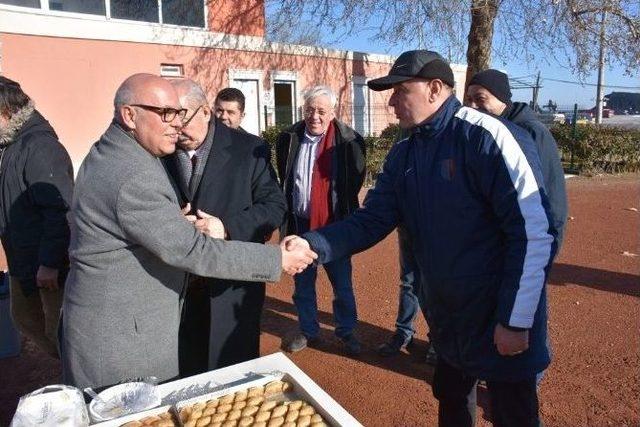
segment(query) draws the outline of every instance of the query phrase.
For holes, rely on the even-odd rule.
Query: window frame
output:
[[[103,0],[105,7],[105,15],[67,11],[63,11],[53,10],[49,8],[49,0],[39,0],[40,7],[34,7],[14,5],[0,3],[0,10],[5,9],[20,12],[29,12],[34,14],[76,18],[81,19],[101,21],[110,21],[131,24],[159,26],[170,28],[181,28],[205,31],[209,31],[209,20],[207,4],[207,0],[199,0],[203,3],[204,12],[203,16],[204,22],[204,27],[162,23],[162,0],[157,0],[158,4],[158,16],[159,22],[151,22],[120,18],[112,18],[110,8],[111,4],[111,0]]]

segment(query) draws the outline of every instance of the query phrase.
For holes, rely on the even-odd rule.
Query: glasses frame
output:
[[[186,114],[184,119],[183,117],[183,127],[187,127],[192,120],[205,105],[200,105],[188,119],[186,119]]]
[[[142,104],[128,104],[129,106],[142,108],[153,112],[159,115],[162,121],[166,123],[169,123],[175,120],[176,116],[180,118],[181,121],[183,121],[188,111],[188,110],[183,108],[179,109],[175,109],[170,107],[159,107],[150,105]]]
[[[333,112],[330,110],[326,110],[322,111],[318,108],[314,108],[304,107],[303,110],[303,117],[312,117],[313,115],[317,113],[319,117],[325,117],[331,114]]]

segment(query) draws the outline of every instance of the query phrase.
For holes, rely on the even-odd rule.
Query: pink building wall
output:
[[[219,32],[228,34],[245,35],[264,37],[265,33],[265,7],[264,0],[209,0],[207,4],[209,12],[208,27],[211,31]]]
[[[183,64],[185,76],[193,78],[201,83],[212,100],[219,89],[229,84],[228,69],[261,70],[264,74],[262,81],[265,90],[269,90],[270,72],[276,70],[298,72],[298,91],[314,84],[326,84],[334,89],[339,98],[338,115],[349,124],[351,120],[351,110],[344,105],[351,105],[351,75],[376,77],[387,73],[390,64],[313,56],[206,48],[198,48],[156,44],[64,38],[9,34],[1,34],[3,74],[20,82],[26,92],[35,100],[37,107],[52,124],[77,165],[111,121],[113,96],[119,84],[129,75],[140,72],[159,73],[161,64]],[[371,98],[372,103],[386,103],[385,95],[376,93]],[[387,125],[376,123],[375,134]],[[388,123],[395,121],[390,108]]]

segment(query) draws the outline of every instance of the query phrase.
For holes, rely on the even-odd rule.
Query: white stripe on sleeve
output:
[[[456,117],[487,130],[492,136],[501,152],[505,164],[508,170],[513,185],[517,192],[517,199],[521,215],[524,219],[524,223],[527,241],[523,270],[509,322],[509,326],[528,328],[532,326],[535,313],[539,300],[544,281],[544,269],[549,262],[553,237],[548,231],[549,223],[541,201],[540,190],[532,170],[520,146],[510,131],[496,118],[467,107],[463,107],[457,112]]]

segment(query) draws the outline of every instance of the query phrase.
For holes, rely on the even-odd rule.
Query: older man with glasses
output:
[[[365,148],[362,136],[335,117],[336,97],[329,87],[316,85],[304,93],[304,119],[281,133],[278,138],[276,151],[278,172],[289,206],[288,218],[281,230],[281,236],[294,233],[301,233],[318,228],[346,217],[359,207],[358,194],[364,181],[365,169]],[[346,256],[324,265],[334,291],[333,312],[336,325],[335,334],[341,341],[346,352],[351,355],[358,355],[361,351],[361,345],[354,334],[357,321],[356,304],[353,291],[351,258]],[[298,314],[300,331],[287,344],[288,351],[297,352],[318,342],[320,329],[317,317],[317,303],[315,287],[317,269],[313,266],[295,276],[295,290],[293,298]]]
[[[178,376],[178,334],[186,271],[202,276],[261,282],[279,280],[281,268],[293,275],[314,260],[312,251],[286,252],[283,247],[214,239],[200,231],[212,234],[208,218],[185,217],[186,209],[181,212],[176,192],[159,158],[175,151],[185,112],[174,89],[168,81],[152,74],[136,74],[125,80],[116,93],[114,104],[114,120],[97,143],[93,145],[79,170],[71,212],[70,270],[64,294],[61,349],[64,382],[79,387],[102,387],[135,377],[153,376],[165,381]]]
[[[270,164],[270,149],[262,139],[226,126],[223,119],[214,117],[204,92],[197,82],[187,79],[170,81],[178,94],[181,105],[187,108],[188,112],[179,136],[176,153],[165,158],[167,169],[178,185],[182,206],[189,204],[192,214],[213,221],[224,238],[242,241],[264,243],[267,237],[282,223],[286,208],[285,199],[278,186],[274,171]],[[182,376],[188,376],[252,359],[259,356],[261,314],[265,298],[265,284],[206,278],[190,273],[180,330],[180,372]]]

